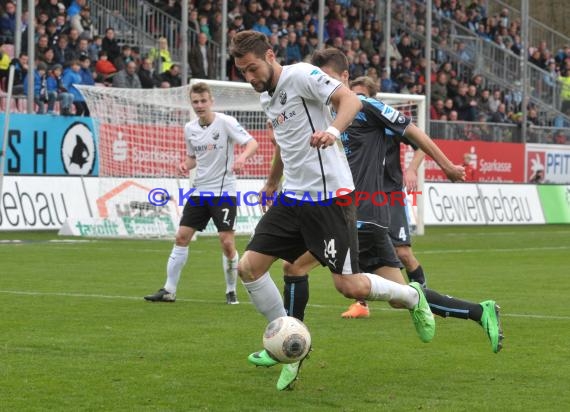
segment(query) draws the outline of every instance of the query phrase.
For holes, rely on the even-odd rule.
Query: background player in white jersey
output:
[[[179,171],[187,176],[190,169],[197,167],[192,196],[187,199],[174,245],[167,264],[167,277],[165,285],[158,292],[144,297],[147,301],[160,302],[174,302],[177,287],[181,273],[189,255],[189,244],[195,232],[204,230],[211,217],[217,228],[223,253],[222,258],[226,284],[226,303],[231,304],[238,304],[236,291],[238,254],[235,246],[234,227],[237,207],[235,173],[242,169],[247,159],[255,153],[259,144],[239,123],[234,117],[212,111],[213,99],[208,85],[204,83],[195,83],[190,90],[191,106],[199,118],[186,124],[184,132],[187,149],[186,159],[179,166]],[[235,143],[246,146],[240,155],[234,159],[234,147]]]
[[[282,298],[268,271],[273,262],[279,258],[293,262],[309,250],[321,264],[329,268],[336,288],[340,293],[351,298],[388,301],[409,309],[418,334],[424,343],[431,341],[435,331],[435,323],[419,284],[402,285],[368,273],[359,273],[355,207],[353,202],[344,207],[339,204],[338,192],[351,193],[345,197],[353,200],[354,185],[346,158],[340,151],[336,143],[340,135],[353,120],[361,107],[360,99],[340,82],[331,78],[316,67],[305,63],[282,66],[278,63],[270,43],[264,34],[252,31],[242,31],[232,39],[231,50],[236,66],[255,90],[261,93],[260,102],[267,116],[273,123],[275,138],[282,161],[280,171],[275,164],[262,192],[273,193],[277,190],[281,175],[284,175],[283,190],[267,213],[263,215],[238,265],[239,274],[257,310],[270,321],[285,315]],[[280,390],[288,388],[296,380],[300,362],[284,365],[276,387]],[[330,117],[329,103],[336,109],[335,120]]]

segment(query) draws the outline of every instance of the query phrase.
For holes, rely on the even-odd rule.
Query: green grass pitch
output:
[[[184,269],[175,304],[151,304],[141,297],[162,287],[171,242],[151,240],[88,240],[64,242],[52,232],[30,233],[0,232],[0,411],[288,411],[564,411],[570,406],[568,383],[570,375],[570,227],[564,226],[530,226],[526,227],[479,227],[427,228],[427,235],[415,238],[414,249],[426,272],[430,288],[461,298],[477,301],[493,298],[500,304],[505,337],[503,352],[494,355],[482,328],[471,321],[437,318],[436,338],[429,344],[422,344],[416,336],[407,311],[397,311],[380,302],[372,302],[370,319],[342,320],[339,315],[351,302],[335,291],[329,274],[321,268],[310,274],[310,302],[305,320],[312,333],[313,350],[293,391],[278,392],[275,387],[280,368],[255,368],[247,363],[246,355],[260,348],[265,321],[250,303],[242,284],[238,288],[241,305],[226,306],[218,238],[202,238],[191,244],[190,260]],[[271,273],[278,286],[282,288],[280,265],[274,265]],[[238,238],[239,251],[243,250],[248,238]]]

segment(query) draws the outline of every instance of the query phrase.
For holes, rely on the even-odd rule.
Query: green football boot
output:
[[[248,356],[248,361],[254,365],[257,366],[267,367],[271,367],[279,363],[279,362],[270,356],[268,352],[265,349],[258,352],[253,353]]]
[[[413,307],[410,311],[416,330],[416,331],[422,342],[427,343],[431,341],[435,334],[435,320],[428,303],[423,292],[423,290],[420,284],[416,282],[412,282],[408,284],[417,291],[419,296],[419,300],[417,305]]]
[[[480,323],[487,335],[491,343],[493,352],[498,353],[502,348],[502,341],[504,338],[499,314],[500,308],[494,300],[488,300],[480,303],[483,309],[483,311]]]

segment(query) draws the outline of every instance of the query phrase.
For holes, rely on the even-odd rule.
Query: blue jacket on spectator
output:
[[[95,83],[92,72],[88,69],[85,68],[81,68],[79,72],[80,75],[82,80],[81,79],[81,84],[84,85],[94,85]]]
[[[63,86],[67,89],[67,91],[74,95],[74,102],[84,101],[84,98],[77,88],[73,85],[78,84],[82,84],[82,78],[79,72],[79,68],[77,71],[73,70],[74,65],[64,70],[62,77]],[[79,65],[76,66],[79,67]]]
[[[38,71],[39,70],[35,70],[33,71],[34,75],[34,96],[38,97],[39,96],[40,96],[42,84],[42,77]],[[26,94],[27,96],[28,90],[28,75],[26,75],[23,81],[24,94]]]

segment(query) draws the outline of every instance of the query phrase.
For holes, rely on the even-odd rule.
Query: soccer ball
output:
[[[266,351],[274,358],[282,363],[293,363],[302,360],[308,353],[311,347],[311,335],[306,325],[301,321],[293,317],[284,316],[274,320],[268,324],[264,332],[263,339],[263,345]]]

